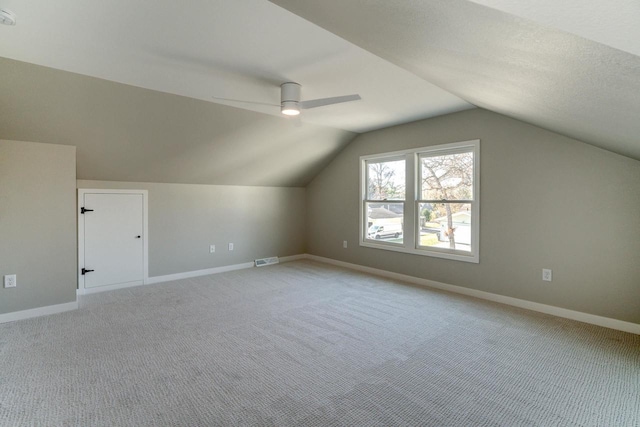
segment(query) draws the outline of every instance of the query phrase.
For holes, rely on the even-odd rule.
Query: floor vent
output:
[[[255,261],[255,265],[256,267],[260,267],[268,265],[276,264],[280,263],[278,257],[268,257],[270,258],[256,259]]]

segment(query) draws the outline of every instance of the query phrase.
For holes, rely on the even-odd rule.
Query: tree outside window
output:
[[[429,216],[435,216],[435,218],[446,218],[446,227],[443,231],[449,243],[449,248],[456,249],[456,229],[458,228],[454,222],[453,214],[465,210],[470,211],[466,203],[473,198],[473,152],[465,152],[456,154],[420,157],[421,173],[421,199],[432,201],[423,204],[424,210],[430,212]],[[439,240],[443,240],[441,235]]]

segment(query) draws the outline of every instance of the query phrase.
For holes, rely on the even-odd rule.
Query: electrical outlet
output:
[[[542,280],[551,282],[552,280],[552,270],[550,269],[543,269],[542,272]]]
[[[345,239],[343,242],[343,248],[347,248],[348,247],[348,243]]]
[[[215,253],[215,245],[210,245],[210,253]]]
[[[233,243],[229,243],[228,248],[229,251],[233,251],[234,249],[234,245]]]
[[[9,288],[16,287],[17,285],[17,277],[14,273],[14,275],[5,275],[4,278],[4,288]]]

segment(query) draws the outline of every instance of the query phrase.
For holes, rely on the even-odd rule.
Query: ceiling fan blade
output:
[[[352,94],[354,95],[349,95],[334,97],[318,99],[312,100],[302,101],[298,104],[301,109],[308,109],[313,108],[335,104],[353,101],[359,100],[362,98],[357,94]]]
[[[272,106],[276,107],[280,107],[280,104],[276,104],[266,103],[251,101],[242,100],[226,98],[216,97],[212,97],[212,99],[217,100],[234,102],[241,103],[245,103],[259,105]]]

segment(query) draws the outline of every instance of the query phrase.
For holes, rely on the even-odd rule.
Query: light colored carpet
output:
[[[309,261],[300,261],[257,269],[251,269],[83,297],[78,311],[0,325],[0,426],[163,426],[232,426],[236,425],[365,426],[640,426],[640,336],[628,334],[442,292],[434,291]]]

